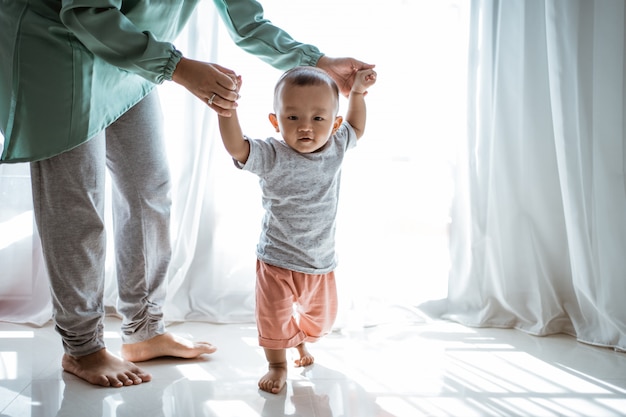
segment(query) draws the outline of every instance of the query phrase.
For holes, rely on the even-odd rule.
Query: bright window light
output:
[[[30,339],[34,338],[34,332],[32,331],[0,331],[0,339]]]
[[[262,417],[257,412],[252,409],[249,405],[242,401],[208,401],[204,404],[210,409],[212,415],[223,417]]]
[[[209,373],[199,365],[195,364],[188,364],[186,365],[178,365],[177,368],[181,373],[184,377],[190,381],[213,381],[217,379]]]
[[[17,379],[17,352],[0,352],[0,380],[13,380]]]
[[[4,249],[17,242],[32,235],[33,233],[33,210],[22,213],[6,221],[0,223],[0,250]]]

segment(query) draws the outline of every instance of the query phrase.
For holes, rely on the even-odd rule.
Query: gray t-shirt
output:
[[[250,144],[250,153],[246,164],[235,163],[240,168],[253,173],[259,176],[262,193],[262,203],[265,210],[260,238],[257,248],[257,257],[266,263],[299,272],[315,274],[330,272],[336,268],[335,241],[335,224],[340,186],[341,166],[346,151],[356,145],[357,139],[354,131],[348,123],[344,122],[323,148],[313,153],[301,154],[289,147],[284,141],[271,138],[263,140],[246,138]]]

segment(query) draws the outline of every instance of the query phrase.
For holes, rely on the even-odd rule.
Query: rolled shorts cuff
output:
[[[270,339],[259,336],[259,345],[264,348],[273,349],[283,349],[292,348],[297,346],[303,342],[309,339],[304,332],[300,332],[289,339]]]

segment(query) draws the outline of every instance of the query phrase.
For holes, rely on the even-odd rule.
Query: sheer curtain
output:
[[[626,289],[626,124],[626,36],[625,32],[626,10],[624,1],[573,1],[473,0],[470,14],[469,135],[458,162],[455,198],[452,213],[451,253],[452,261],[445,317],[474,326],[514,327],[540,336],[562,332],[574,335],[581,341],[626,350],[626,306],[623,300]]]
[[[358,330],[364,326],[401,320],[415,322],[423,317],[414,307],[424,300],[445,297],[449,264],[447,233],[452,185],[451,171],[453,139],[462,134],[465,95],[467,28],[467,0],[389,0],[383,4],[376,0],[302,0],[298,2],[264,0],[265,15],[300,41],[313,43],[330,56],[351,56],[377,64],[378,81],[368,94],[368,129],[356,148],[350,152],[344,165],[338,223],[338,280],[341,310],[336,326]],[[173,252],[165,314],[168,321],[254,322],[255,249],[262,212],[257,178],[235,169],[216,132],[216,116],[181,87],[168,83],[158,88],[163,106],[173,182],[172,232]],[[51,316],[47,281],[33,219],[28,165],[0,165],[0,320],[44,324]],[[202,1],[188,28],[175,45],[187,56],[219,63],[243,75],[240,115],[246,134],[259,138],[275,134],[266,117],[272,110],[273,86],[281,73],[233,45],[215,14],[212,3]],[[108,311],[115,315],[117,292],[112,252],[113,241],[109,238],[105,300]],[[395,22],[392,26],[380,31],[381,22]],[[346,100],[342,98],[340,113],[345,114]]]

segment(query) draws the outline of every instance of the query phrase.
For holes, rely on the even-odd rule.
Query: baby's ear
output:
[[[277,118],[276,114],[272,113],[270,113],[268,117],[270,122],[273,126],[275,128],[276,132],[280,132]]]
[[[341,125],[343,121],[343,117],[341,116],[337,116],[334,121],[333,126],[332,135],[333,133],[334,135]]]

